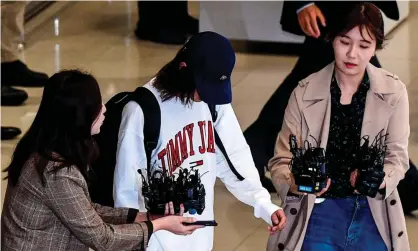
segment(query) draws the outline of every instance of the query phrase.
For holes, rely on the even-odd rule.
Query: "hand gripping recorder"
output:
[[[146,209],[152,214],[159,215],[164,215],[165,209],[165,205],[170,202],[173,202],[175,213],[179,213],[180,209],[180,204],[184,205],[184,211],[193,214],[197,213],[201,215],[205,208],[205,189],[201,181],[198,170],[195,170],[181,169],[176,179],[175,176],[169,176],[166,171],[162,171],[158,170],[154,171],[152,175],[148,175],[149,184],[140,170],[138,172],[142,178],[142,192],[144,197]]]
[[[326,187],[327,183],[327,176],[325,164],[325,150],[319,146],[317,141],[317,147],[312,147],[309,142],[305,141],[305,149],[298,148],[296,136],[292,134],[289,137],[290,150],[293,156],[291,161],[289,165],[295,179],[295,183],[298,187],[298,192],[309,193],[315,193],[319,192]]]
[[[358,192],[367,196],[374,198],[376,195],[383,180],[385,176],[384,167],[384,161],[386,154],[387,147],[382,139],[386,138],[387,134],[382,136],[383,129],[375,138],[373,142],[369,145],[369,141],[368,137],[363,137],[364,141],[363,145],[360,147],[358,163],[358,175],[355,186]]]

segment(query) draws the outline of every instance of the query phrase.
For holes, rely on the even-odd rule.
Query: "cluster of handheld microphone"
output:
[[[192,214],[202,214],[205,208],[205,189],[201,181],[201,176],[198,170],[181,169],[177,175],[169,175],[167,171],[156,170],[152,173],[148,172],[147,180],[139,169],[138,172],[142,178],[142,192],[144,197],[146,209],[152,214],[163,215],[165,211],[165,205],[170,202],[173,202],[175,213],[180,213],[180,204],[183,204],[185,212]],[[326,187],[329,174],[326,167],[327,163],[325,149],[320,147],[318,142],[314,139],[317,145],[316,147],[306,140],[304,143],[304,148],[298,147],[296,136],[292,134],[289,137],[290,151],[292,154],[292,159],[289,165],[299,191],[306,193],[315,193],[319,192]],[[371,197],[375,197],[384,178],[384,161],[387,147],[384,143],[387,135],[382,135],[382,130],[370,145],[368,136],[363,136],[364,143],[358,148],[356,156],[356,165],[351,168],[359,170],[355,185],[355,189],[361,194]]]
[[[165,209],[165,205],[170,202],[173,202],[174,210],[176,214],[180,212],[180,205],[183,204],[184,208],[184,212],[187,212],[191,214],[202,214],[205,208],[205,189],[201,181],[201,177],[204,175],[199,175],[199,171],[192,168],[190,170],[180,168],[178,175],[169,175],[167,171],[155,170],[152,174],[148,172],[148,179],[145,178],[140,169],[138,171],[142,178],[142,191],[144,198],[146,208],[151,214],[160,215],[164,215]]]
[[[359,156],[358,175],[356,184],[355,189],[361,194],[366,195],[370,197],[375,197],[383,181],[385,176],[384,167],[384,160],[386,156],[387,145],[385,145],[386,138],[388,134],[382,135],[383,129],[375,138],[369,147],[369,139],[367,136],[363,137],[364,141],[363,145],[360,147]]]
[[[295,179],[295,183],[298,187],[298,192],[311,193],[317,193],[326,187],[329,173],[326,167],[327,163],[325,149],[320,147],[316,139],[311,136],[316,142],[316,147],[305,139],[304,148],[298,147],[296,135],[291,134],[289,137],[290,151],[293,155],[289,166]],[[361,194],[374,198],[379,190],[379,188],[383,181],[385,175],[384,170],[384,163],[387,147],[384,142],[388,134],[382,135],[383,129],[375,138],[373,142],[370,144],[368,135],[361,138],[365,141],[357,150],[356,159],[354,162],[356,165],[352,167],[353,171],[357,169],[358,173],[354,189]]]

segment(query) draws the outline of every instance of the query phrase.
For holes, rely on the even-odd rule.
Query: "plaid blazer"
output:
[[[55,173],[49,172],[57,164],[53,162],[48,163],[44,173],[45,185],[41,184],[40,178],[34,167],[38,158],[33,157],[26,162],[17,185],[13,186],[9,183],[6,193],[2,214],[1,225],[1,251],[16,250],[30,250],[34,251],[43,250],[63,251],[68,250],[80,251],[92,249],[97,250],[144,250],[153,231],[151,222],[133,223],[138,210],[105,207],[91,202],[86,181],[76,167],[62,169]]]

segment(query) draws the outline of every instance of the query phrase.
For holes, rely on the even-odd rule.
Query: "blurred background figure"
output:
[[[181,45],[185,43],[188,35],[193,35],[198,33],[199,28],[199,24],[198,20],[190,16],[188,12],[188,1],[138,1],[138,8],[139,20],[136,27],[135,34],[139,39],[152,41],[157,43]]]
[[[24,12],[28,2],[22,1],[11,1],[7,2],[3,1],[1,3],[1,106],[17,106],[23,104],[29,96],[24,90],[14,88],[11,86],[34,87],[43,87],[48,77],[46,74],[34,71],[28,68],[19,58],[19,46],[22,41],[24,33]],[[11,139],[17,136],[21,133],[21,129],[14,127],[5,127],[1,126],[1,139],[4,140]]]

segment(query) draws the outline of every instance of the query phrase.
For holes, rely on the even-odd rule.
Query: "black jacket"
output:
[[[313,3],[320,8],[324,15],[325,16],[327,25],[334,23],[339,19],[344,16],[348,14],[348,10],[352,9],[356,4],[364,2],[365,1],[287,1],[285,0],[283,4],[282,14],[280,22],[282,26],[282,30],[292,33],[296,35],[305,35],[301,29],[299,25],[297,14],[297,10],[310,3]],[[399,20],[399,11],[398,6],[396,1],[369,1],[376,5],[379,9],[380,8],[387,17],[394,20]]]

